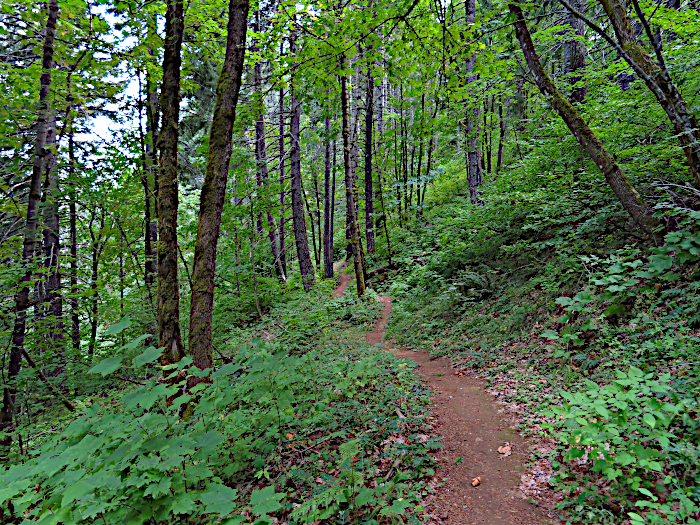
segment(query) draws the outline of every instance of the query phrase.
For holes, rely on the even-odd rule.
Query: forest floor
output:
[[[412,351],[393,346],[387,340],[385,348],[396,356],[414,361],[425,384],[433,390],[433,415],[436,421],[434,433],[441,436],[444,448],[435,455],[439,466],[437,475],[443,482],[436,494],[424,498],[424,504],[436,521],[456,525],[531,525],[552,522],[525,497],[518,488],[528,454],[526,441],[502,418],[493,399],[485,391],[484,381],[472,375],[457,374],[447,359],[431,359],[428,351]],[[378,298],[383,305],[380,317],[366,336],[367,342],[373,345],[384,344],[385,330],[391,313],[392,301],[391,296],[383,295]],[[340,281],[332,296],[337,298],[344,294],[352,279],[348,273],[339,271]],[[335,271],[341,270],[342,266],[336,262]],[[473,479],[479,482],[474,486]]]

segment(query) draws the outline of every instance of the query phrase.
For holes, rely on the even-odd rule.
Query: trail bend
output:
[[[437,477],[446,480],[436,493],[423,499],[436,523],[455,525],[533,525],[553,522],[526,500],[518,488],[527,455],[527,446],[522,437],[511,429],[499,415],[497,406],[485,392],[483,380],[470,375],[454,376],[455,371],[446,359],[431,359],[427,351],[410,351],[387,344],[385,348],[398,357],[410,359],[416,363],[423,380],[434,392],[432,412],[438,421],[433,434],[441,436],[444,449],[436,454],[438,460]],[[384,342],[386,326],[390,317],[392,302],[391,296],[383,295],[378,298],[383,306],[380,317],[366,336],[367,342],[373,345]],[[343,296],[352,278],[344,272],[339,272],[340,281],[332,297]],[[512,445],[511,454],[506,457],[498,453],[498,448],[507,444]],[[472,479],[481,477],[481,484],[472,487]],[[336,262],[334,268],[337,272],[342,266]]]

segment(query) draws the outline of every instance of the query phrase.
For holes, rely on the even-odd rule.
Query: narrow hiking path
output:
[[[455,376],[449,361],[442,359],[430,359],[429,352],[416,352],[396,348],[388,344],[386,348],[398,357],[412,359],[418,366],[418,370],[424,381],[435,392],[433,414],[438,419],[434,433],[443,437],[444,449],[436,454],[438,461],[436,476],[445,482],[436,494],[424,498],[431,515],[445,523],[453,525],[532,525],[550,522],[542,513],[526,500],[518,488],[527,455],[527,446],[524,440],[499,417],[497,405],[484,391],[484,381],[472,376]],[[383,295],[378,298],[383,305],[380,317],[366,337],[369,344],[383,343],[392,305],[390,296]],[[339,272],[340,281],[332,296],[339,297],[344,294],[351,280],[350,274]],[[506,456],[499,453],[497,448],[511,444],[510,455]],[[480,485],[472,486],[472,479],[480,477]],[[342,267],[333,265],[336,272]]]

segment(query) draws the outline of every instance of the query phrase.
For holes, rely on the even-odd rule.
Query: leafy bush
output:
[[[428,393],[421,394],[410,367],[377,350],[323,348],[296,356],[276,346],[257,345],[242,349],[233,361],[212,373],[209,382],[201,382],[187,393],[183,389],[191,377],[205,378],[211,371],[192,368],[190,356],[165,369],[166,383],[152,381],[137,390],[102,404],[95,404],[35,452],[29,460],[0,474],[0,498],[6,511],[4,520],[24,519],[43,524],[67,523],[132,523],[212,522],[222,517],[227,524],[250,522],[272,523],[268,515],[283,512],[294,522],[306,522],[311,515],[333,516],[350,510],[370,524],[377,513],[407,514],[415,503],[415,485],[429,468],[428,451],[438,444],[416,438]],[[109,374],[122,365],[121,358],[108,358],[93,368],[91,372]],[[133,359],[133,367],[143,366],[159,357],[151,349]],[[403,449],[397,440],[384,448],[380,443],[399,432],[405,434]],[[340,467],[335,475],[323,474],[314,457],[328,465]],[[418,470],[405,475],[398,466],[418,466]],[[397,466],[392,472],[375,468],[386,463]],[[181,416],[187,404],[194,407],[189,417]],[[313,480],[320,475],[327,477],[320,488]],[[293,476],[292,471],[306,471],[307,476]],[[374,454],[377,447],[384,449],[379,458]],[[299,463],[299,455],[310,458]],[[397,417],[399,407],[404,423]]]
[[[550,426],[565,446],[562,462],[567,468],[554,479],[574,493],[569,505],[597,503],[617,509],[645,509],[647,523],[697,523],[698,499],[697,484],[681,483],[685,465],[695,449],[682,440],[683,416],[688,417],[688,400],[679,399],[670,386],[671,376],[667,373],[655,378],[653,373],[644,374],[640,369],[633,367],[626,373],[618,370],[617,379],[601,388],[596,382],[586,381],[587,390],[573,393],[563,392],[564,402],[562,406],[553,406],[549,416],[556,417],[556,422]],[[645,521],[639,513],[627,510],[633,523]],[[588,471],[603,476],[604,484],[588,475]],[[674,465],[675,476],[669,474],[669,465]],[[563,465],[555,463],[555,468]]]

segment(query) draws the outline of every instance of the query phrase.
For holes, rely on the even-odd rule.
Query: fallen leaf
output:
[[[286,438],[288,439],[292,439],[295,435],[294,433],[289,432],[286,434]]]
[[[481,477],[479,476],[477,477],[472,479],[471,484],[475,487],[479,486],[481,483]]]
[[[401,411],[397,408],[396,408],[395,412],[400,419],[406,419],[406,416],[403,415]]]
[[[545,379],[539,379],[538,382],[541,383],[547,383],[547,380]]]
[[[505,445],[503,446],[498,448],[498,453],[503,454],[505,458],[506,457],[510,455],[511,455],[511,453],[512,445]]]
[[[319,484],[324,484],[324,480],[322,478],[318,477],[315,480],[316,483]]]

